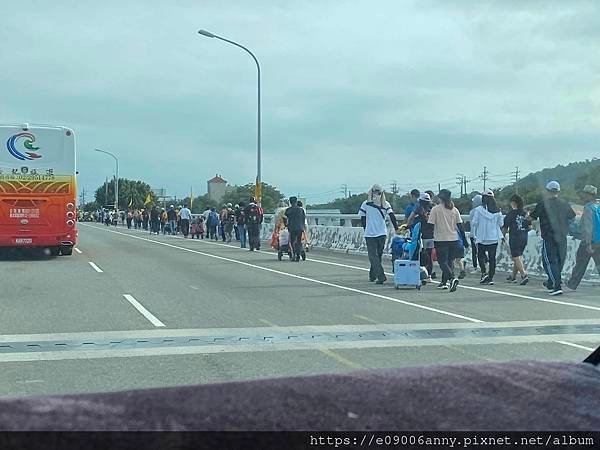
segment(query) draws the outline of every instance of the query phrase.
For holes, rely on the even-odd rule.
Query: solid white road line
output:
[[[188,252],[202,255],[211,258],[226,261],[255,269],[309,282],[335,288],[368,296],[382,299],[428,311],[472,322],[481,323],[484,321],[475,318],[462,315],[419,304],[414,303],[383,295],[344,286],[315,279],[285,272],[229,258],[211,254],[192,249],[154,240],[112,230],[93,227],[100,230],[125,236],[130,238],[144,241]]]
[[[557,304],[565,306],[576,307],[600,311],[600,308],[592,306],[549,299],[544,299],[520,294],[501,291],[490,289],[473,287],[462,285],[461,288],[487,292],[530,300]],[[430,310],[444,314],[463,318],[472,322],[485,323],[484,321],[439,310],[421,305],[414,304],[376,294],[366,293],[366,294],[391,300]],[[364,271],[369,271],[366,268],[328,261],[318,260],[310,257],[307,261]],[[589,351],[593,351],[594,349],[565,341],[553,341],[557,343]],[[221,242],[212,242],[208,240],[198,240],[198,242],[211,245],[232,247],[237,249],[244,250],[234,245],[219,243]],[[246,263],[233,260],[238,263],[299,278],[304,278],[295,275],[264,268]],[[132,237],[170,246],[172,245],[152,240],[140,238],[123,233],[116,232],[111,230],[105,230]],[[209,256],[213,256],[219,259],[229,260],[230,259],[208,254]],[[272,252],[263,251],[259,250],[258,252],[266,254],[272,254]],[[202,254],[204,253],[189,249],[185,250]],[[328,285],[329,283],[312,280],[319,283]],[[340,288],[357,291],[351,288],[347,288],[340,286]],[[385,274],[393,276],[390,272]],[[174,247],[182,249],[181,247],[173,246]],[[103,229],[98,227],[93,227],[96,228]]]
[[[547,299],[530,296],[516,293],[509,293],[493,289],[482,288],[470,286],[466,286],[462,285],[461,287],[470,290],[481,291],[504,295],[530,300],[567,306],[598,311],[600,311],[600,307],[576,303],[560,301],[551,299]]]
[[[162,322],[151,313],[140,303],[130,294],[123,294],[124,298],[130,303],[145,317],[156,327],[165,327],[165,324]]]
[[[584,350],[591,352],[595,350],[596,349],[592,348],[577,344],[565,341],[554,341],[557,343],[572,347]]]
[[[471,286],[460,284],[458,288],[463,288],[469,290],[479,291],[512,297],[541,302],[565,306],[591,310],[600,311],[600,307],[576,303],[536,297],[532,296],[486,288]],[[363,271],[368,272],[368,268],[361,267],[340,263],[330,261],[320,260],[311,257],[307,259],[307,262],[312,262]],[[203,240],[197,240],[204,244],[220,246],[225,246],[235,248],[242,250],[246,250],[234,245],[230,245],[218,242],[214,242]],[[259,250],[255,252],[272,255],[274,252]],[[386,272],[386,275],[393,277],[393,273]]]
[[[97,272],[99,273],[103,273],[103,270],[98,267],[94,262],[88,261],[89,265]]]
[[[77,252],[78,254],[82,254],[82,251],[80,250],[76,247],[74,248],[75,252]]]

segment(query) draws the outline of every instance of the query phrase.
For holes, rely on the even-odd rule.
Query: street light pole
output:
[[[218,39],[231,44],[240,48],[247,52],[253,59],[256,64],[257,70],[257,173],[255,189],[255,196],[258,203],[260,206],[262,194],[262,177],[261,168],[262,164],[261,159],[261,73],[259,61],[253,53],[246,47],[238,43],[214,34],[204,30],[199,30],[198,33],[206,37]]]
[[[118,202],[119,196],[118,196],[119,174],[119,165],[118,158],[112,153],[104,150],[98,149],[96,147],[95,151],[99,152],[104,153],[114,158],[116,165],[116,171],[115,192],[115,207],[116,211],[119,211]]]

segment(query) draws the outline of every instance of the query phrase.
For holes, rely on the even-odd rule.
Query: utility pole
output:
[[[483,181],[483,189],[485,192],[486,188],[486,183],[489,178],[489,171],[488,171],[486,166],[484,166],[483,174],[482,174],[481,178]]]
[[[104,206],[107,206],[108,204],[108,177],[106,177],[105,184],[105,193]]]
[[[461,193],[460,194],[461,197],[466,194],[465,189],[465,182],[466,178],[464,174],[462,175],[458,175],[457,178],[457,185],[460,186]]]
[[[85,188],[82,189],[81,198],[81,202],[80,206],[86,205],[85,204],[85,197],[86,193],[85,192]]]
[[[517,166],[512,174],[515,178],[515,193],[519,194],[518,193],[518,183],[520,179],[520,174],[519,167]]]
[[[342,184],[341,187],[343,195],[344,193],[344,198],[348,198],[348,185],[346,184]]]
[[[392,196],[391,195],[392,207],[394,207],[395,203],[395,198],[399,191],[397,180],[392,180],[391,183],[390,188]]]

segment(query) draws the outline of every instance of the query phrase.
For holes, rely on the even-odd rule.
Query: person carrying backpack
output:
[[[171,235],[175,235],[176,234],[177,226],[177,214],[175,210],[174,205],[170,205],[169,209],[167,211],[167,215],[170,233]]]
[[[217,231],[217,227],[219,222],[219,218],[214,207],[209,210],[210,211],[207,222],[208,234],[208,238],[211,239],[218,240]]]
[[[576,263],[570,278],[566,283],[567,289],[576,290],[580,283],[587,269],[590,259],[593,258],[598,272],[600,273],[600,205],[596,199],[597,193],[597,187],[590,185],[586,185],[580,194],[581,198],[585,205],[580,223],[581,240],[576,255]]]
[[[238,206],[240,207],[236,211],[236,217],[238,233],[240,242],[241,248],[246,248],[246,223],[245,202],[241,201]]]
[[[542,201],[538,202],[534,210],[529,216],[533,219],[539,219],[541,235],[543,240],[542,251],[542,262],[549,279],[543,284],[549,291],[549,295],[555,296],[563,294],[562,287],[562,270],[566,261],[567,243],[567,237],[569,230],[569,223],[577,216],[567,201],[559,198],[560,184],[556,181],[550,181],[546,186],[546,194]]]
[[[262,209],[258,206],[254,197],[251,197],[249,205],[246,208],[246,223],[248,231],[249,251],[260,250],[260,230],[263,219]]]
[[[227,243],[231,243],[233,236],[233,232],[234,226],[236,222],[236,217],[235,212],[232,208],[232,203],[227,203],[227,209],[225,217],[224,228],[226,240]]]
[[[284,223],[287,227],[289,231],[289,241],[293,248],[294,261],[299,262],[303,251],[302,246],[302,235],[305,226],[306,214],[303,208],[298,206],[298,198],[293,196],[289,198],[291,206],[284,211]]]

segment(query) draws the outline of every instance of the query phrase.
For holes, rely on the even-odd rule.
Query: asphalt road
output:
[[[577,292],[550,299],[537,279],[525,287],[506,284],[499,273],[496,286],[480,287],[476,273],[466,278],[455,294],[426,286],[420,290],[395,290],[390,282],[380,287],[367,281],[367,257],[313,250],[306,262],[279,261],[270,249],[251,253],[234,245],[164,236],[94,224],[81,224],[79,244],[71,257],[48,258],[34,255],[17,255],[0,260],[0,396],[11,396],[108,391],[307,374],[405,366],[528,359],[582,361],[600,342],[600,287],[583,284]]]

